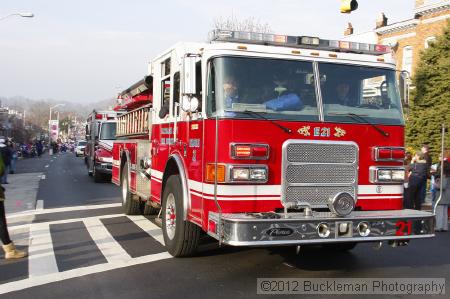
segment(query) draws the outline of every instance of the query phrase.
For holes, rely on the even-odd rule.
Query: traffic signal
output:
[[[355,10],[358,8],[358,4],[356,0],[341,0],[341,4],[340,9],[341,13],[350,13],[350,12]]]

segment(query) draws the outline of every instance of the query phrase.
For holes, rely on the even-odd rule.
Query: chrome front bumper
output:
[[[329,212],[313,212],[312,216],[306,216],[302,213],[288,213],[286,218],[283,213],[245,213],[227,214],[209,213],[208,234],[226,244],[237,246],[259,246],[317,244],[325,243],[360,242],[398,240],[405,240],[434,237],[434,214],[428,212],[413,210],[395,210],[393,211],[355,211],[346,217],[338,217]],[[370,231],[367,236],[361,236],[358,225],[362,222],[367,223]],[[329,229],[329,236],[319,236],[318,230],[319,224],[326,224]],[[343,233],[343,228],[348,228]]]

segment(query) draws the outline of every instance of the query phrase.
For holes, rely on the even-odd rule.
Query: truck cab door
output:
[[[190,71],[185,70],[186,61],[182,62],[184,66],[178,74],[174,76],[174,90],[177,94],[174,98],[174,104],[176,120],[175,137],[177,141],[176,144],[177,151],[182,154],[183,159],[185,163],[188,180],[193,183],[189,183],[190,201],[189,207],[190,217],[200,222],[201,221],[203,206],[202,197],[197,195],[202,194],[202,189],[198,189],[198,186],[202,186],[203,174],[203,122],[201,102],[202,93],[201,62],[199,57],[189,57]],[[190,85],[189,91],[185,86]],[[194,77],[194,80],[189,80],[190,77]],[[199,104],[193,104],[196,100]],[[197,105],[197,108],[190,105]],[[189,103],[185,102],[188,99]]]

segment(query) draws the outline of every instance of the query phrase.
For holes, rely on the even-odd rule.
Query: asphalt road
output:
[[[25,227],[29,227],[30,253],[29,259],[13,262],[0,260],[0,298],[206,298],[245,298],[270,297],[256,294],[256,278],[286,277],[295,278],[443,278],[450,282],[450,233],[438,233],[436,238],[412,241],[409,246],[397,248],[385,247],[375,251],[372,244],[361,244],[350,252],[340,253],[328,251],[317,247],[302,248],[298,256],[293,247],[263,248],[251,248],[219,247],[205,237],[200,252],[193,258],[171,258],[164,249],[160,230],[152,221],[141,216],[128,217],[121,214],[119,188],[109,183],[97,184],[88,176],[81,158],[75,158],[73,154],[65,153],[50,159],[46,157],[32,161],[20,161],[31,165],[22,168],[45,173],[46,178],[40,181],[37,199],[42,200],[44,209],[36,212],[31,224],[24,224],[12,217],[11,231],[13,235]],[[414,298],[428,298],[428,296],[414,296]],[[313,296],[319,299],[326,296]]]

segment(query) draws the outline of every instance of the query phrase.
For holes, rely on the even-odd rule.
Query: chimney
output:
[[[388,20],[384,13],[381,13],[377,19],[376,22],[376,29],[386,26],[387,26],[387,22]]]
[[[349,22],[347,27],[345,31],[344,32],[344,36],[348,36],[353,34],[354,30],[351,23]]]
[[[415,8],[417,8],[424,5],[425,4],[425,0],[415,0]]]

